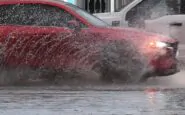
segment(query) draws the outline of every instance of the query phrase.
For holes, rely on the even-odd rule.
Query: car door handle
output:
[[[178,26],[179,27],[183,25],[183,23],[179,22],[174,22],[169,24],[171,25],[169,26]]]

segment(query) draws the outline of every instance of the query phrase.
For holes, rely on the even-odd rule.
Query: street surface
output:
[[[133,87],[132,91],[126,91],[130,88],[128,87],[132,88],[132,86],[128,86],[125,88],[120,86],[120,91],[94,91],[90,90],[84,91],[64,91],[58,87],[53,87],[47,88],[39,87],[21,88],[23,87],[6,88],[2,88],[0,92],[0,111],[1,115],[184,115],[185,113],[185,96],[184,98],[185,93],[185,89],[168,88],[161,86],[156,86],[159,88],[155,89],[155,86],[151,86],[150,88],[146,88],[149,86],[141,86]],[[119,89],[118,86],[114,89]],[[100,90],[103,90],[102,86]],[[97,90],[99,88],[93,88]],[[111,89],[112,88],[114,87],[109,87]]]
[[[185,83],[184,74],[185,72],[182,72],[176,75],[166,78],[149,79],[147,83],[134,85],[109,85],[87,86],[61,86],[41,86],[19,87],[21,86],[13,87],[0,87],[0,115],[185,115]]]

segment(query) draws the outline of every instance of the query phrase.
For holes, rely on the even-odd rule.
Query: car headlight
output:
[[[163,42],[157,41],[156,43],[156,47],[161,48],[167,47],[168,45],[168,44]]]
[[[150,48],[151,47],[158,48],[164,48],[168,46],[168,44],[164,42],[158,41],[153,41],[149,43]]]

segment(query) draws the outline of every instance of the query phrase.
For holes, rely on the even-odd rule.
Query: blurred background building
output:
[[[125,6],[129,3],[133,1],[134,0],[62,0],[64,1],[72,3],[78,6],[91,13],[96,13],[111,12],[117,11]]]
[[[110,12],[114,12],[116,10],[121,9],[119,8],[123,7],[129,3],[133,1],[134,0],[77,0],[77,5],[89,12],[92,13],[97,13]]]
[[[98,13],[111,12],[115,12],[120,11],[120,10],[134,0],[62,0],[68,2],[69,2],[78,6],[87,11],[91,13]],[[182,13],[184,14],[185,12],[185,0],[163,0],[165,1],[168,6],[170,6],[171,10],[175,11],[177,14]],[[160,0],[162,1],[164,1],[162,0]]]

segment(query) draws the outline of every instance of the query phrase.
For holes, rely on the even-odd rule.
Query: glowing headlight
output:
[[[163,42],[157,41],[156,43],[156,47],[161,48],[167,47],[168,45],[167,44]]]
[[[168,46],[169,45],[164,42],[157,41],[153,41],[149,43],[149,46],[153,48],[163,48]]]

